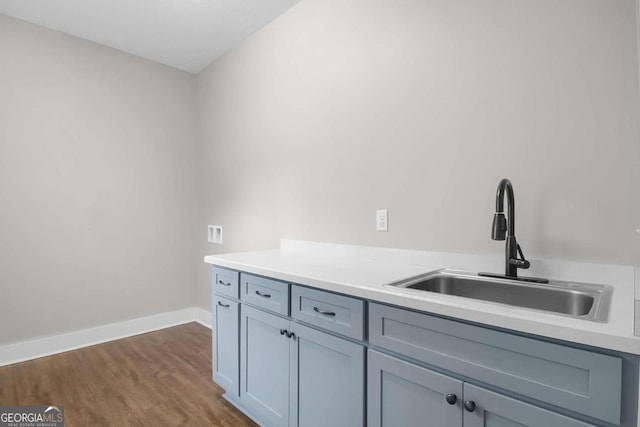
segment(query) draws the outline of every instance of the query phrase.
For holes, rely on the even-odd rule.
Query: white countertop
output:
[[[428,292],[410,292],[385,285],[443,268],[473,271],[501,271],[499,258],[480,255],[452,254],[315,243],[283,240],[280,249],[206,256],[205,262],[211,264],[366,299],[436,314],[552,338],[640,355],[640,337],[633,336],[634,318],[634,268],[630,266],[618,266],[567,262],[551,260],[532,260],[532,276],[541,276],[559,280],[567,280],[610,285],[614,290],[607,324],[588,321],[494,303]]]

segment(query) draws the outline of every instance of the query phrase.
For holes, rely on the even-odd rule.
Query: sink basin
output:
[[[525,282],[514,280],[481,277],[473,273],[459,272],[448,270],[440,270],[426,275],[389,285],[409,291],[420,292],[430,292],[504,304],[528,309],[539,310],[576,318],[600,322],[607,322],[612,289],[608,286],[568,282],[554,281],[544,284]]]

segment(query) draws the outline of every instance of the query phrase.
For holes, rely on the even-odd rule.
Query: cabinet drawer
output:
[[[245,301],[270,311],[286,316],[289,314],[289,284],[287,283],[261,277],[245,273],[241,273],[240,277],[241,285],[241,300]]]
[[[363,340],[364,332],[364,302],[358,299],[334,294],[328,292],[292,285],[292,311],[291,316],[295,319],[359,340]]]
[[[499,387],[506,390],[579,413],[616,424],[620,424],[621,402],[622,362],[620,358],[578,349],[531,338],[524,337],[379,304],[371,303],[369,307],[369,340],[373,344],[440,368]]]
[[[213,267],[212,282],[213,292],[217,294],[228,296],[234,298],[239,298],[239,272],[219,267]]]

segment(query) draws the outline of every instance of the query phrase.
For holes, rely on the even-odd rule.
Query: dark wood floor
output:
[[[175,327],[0,368],[0,405],[64,405],[66,427],[87,426],[247,426],[255,424],[222,398],[223,390],[211,381],[211,330],[196,322]]]

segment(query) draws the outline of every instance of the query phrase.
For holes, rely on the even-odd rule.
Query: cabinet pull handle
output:
[[[456,394],[454,394],[450,393],[452,394],[447,394],[445,397],[448,404],[452,405],[456,404],[457,400],[457,398]]]
[[[231,282],[225,283],[224,281],[220,280],[217,282],[221,285],[226,286],[231,286]]]
[[[465,401],[464,404],[464,408],[469,412],[474,412],[476,408],[476,405],[474,401]]]
[[[231,306],[228,304],[224,304],[220,301],[218,301],[218,305],[224,308],[228,308]]]
[[[295,341],[296,336],[295,333],[289,331],[285,329],[280,329],[280,334],[282,335],[286,335],[288,339],[289,338],[293,338]]]
[[[255,294],[257,294],[259,296],[266,298],[271,298],[271,295],[269,294],[264,294],[257,290],[256,289]]]
[[[318,313],[321,314],[329,316],[334,316],[337,314],[334,312],[324,311],[320,309],[317,307],[313,307],[313,310]]]

